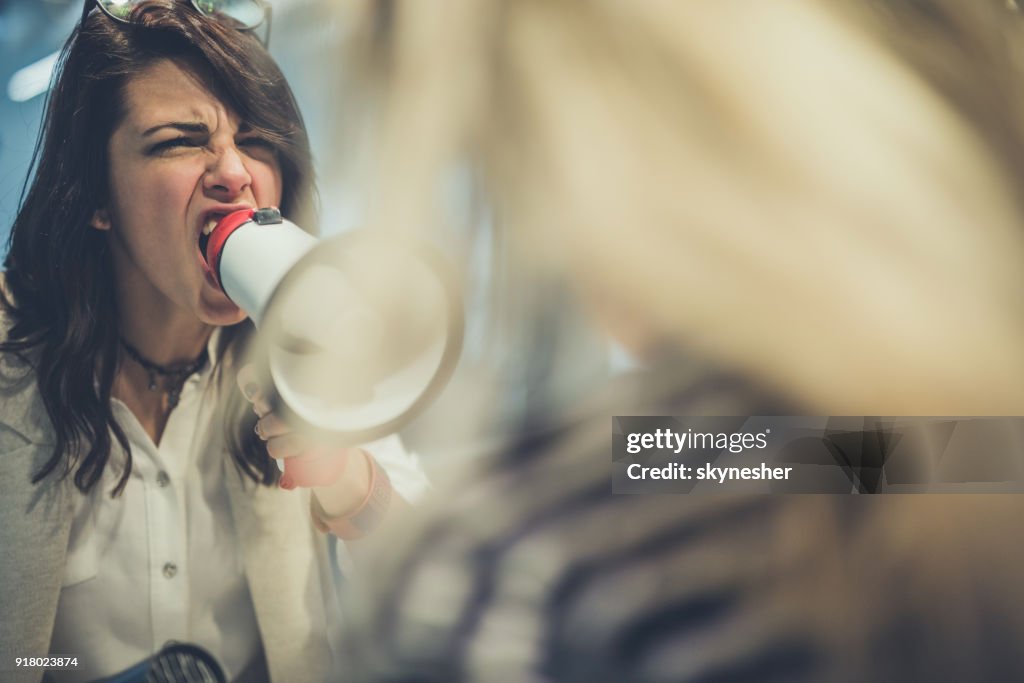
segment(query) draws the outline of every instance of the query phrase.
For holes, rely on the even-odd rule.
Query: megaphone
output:
[[[462,347],[463,313],[453,275],[441,255],[428,246],[359,230],[320,241],[283,217],[275,208],[237,210],[219,220],[202,250],[213,275],[225,294],[250,316],[259,329],[270,378],[287,421],[342,446],[364,443],[392,434],[422,410],[450,378]]]

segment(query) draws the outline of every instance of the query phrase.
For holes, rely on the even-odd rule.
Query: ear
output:
[[[111,227],[110,219],[106,209],[97,209],[94,213],[90,221],[90,226],[98,230],[109,230]]]

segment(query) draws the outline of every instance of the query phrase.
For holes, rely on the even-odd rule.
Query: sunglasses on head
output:
[[[239,30],[252,31],[265,47],[269,44],[271,16],[271,7],[262,0],[190,0],[191,7],[203,15],[224,23]],[[87,16],[94,4],[105,14],[116,21],[129,24],[138,23],[141,9],[150,0],[87,0],[83,9],[83,19]]]

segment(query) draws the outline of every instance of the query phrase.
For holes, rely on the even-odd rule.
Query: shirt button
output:
[[[174,577],[177,573],[178,569],[176,564],[171,562],[167,562],[163,567],[163,574],[165,578],[170,579]]]
[[[164,471],[160,471],[157,476],[156,481],[158,486],[162,488],[167,486],[170,482],[170,478],[168,474]]]

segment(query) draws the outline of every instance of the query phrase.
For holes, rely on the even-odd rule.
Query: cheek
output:
[[[275,164],[265,164],[261,163],[252,171],[255,199],[259,207],[280,206],[282,195],[283,182],[281,172]]]
[[[115,203],[123,210],[119,211],[123,222],[130,223],[161,224],[175,219],[184,214],[195,188],[199,176],[194,169],[183,165],[176,167],[167,167],[159,169],[145,168],[136,168],[134,172],[123,175],[114,187]]]

